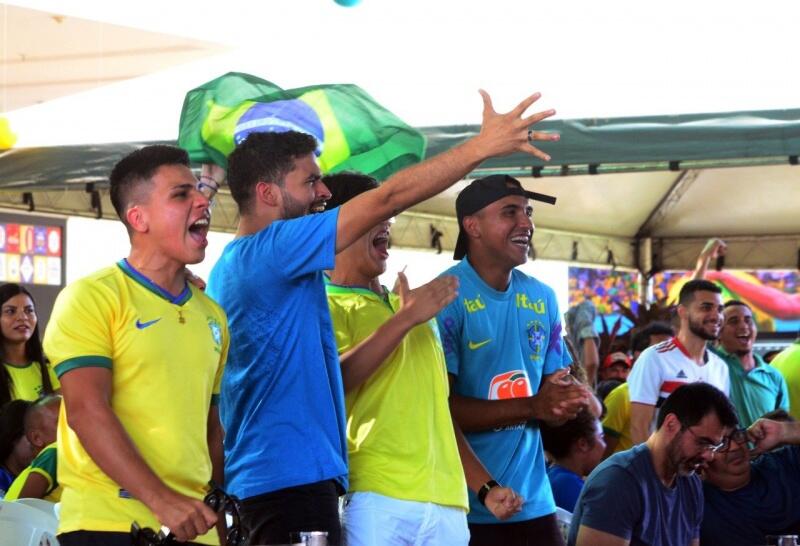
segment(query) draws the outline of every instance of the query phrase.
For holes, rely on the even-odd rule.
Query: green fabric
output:
[[[553,158],[547,165],[557,168],[561,166],[613,165],[621,169],[649,171],[665,168],[651,163],[674,161],[718,161],[720,166],[746,159],[759,160],[773,158],[772,164],[785,164],[788,156],[800,154],[800,109],[625,118],[587,119],[545,121],[537,125],[538,130],[559,132],[563,137],[557,144],[537,143],[539,147],[552,154]],[[16,148],[4,152],[0,158],[0,187],[23,191],[70,188],[83,193],[89,181],[99,188],[107,187],[109,173],[118,159],[146,144],[175,144],[174,140],[142,142],[78,145],[32,148]],[[190,151],[196,163],[210,160],[213,153],[204,149],[201,135],[203,103],[187,97],[184,106],[180,144]],[[430,157],[449,149],[478,133],[478,125],[452,125],[417,128],[426,141],[425,156]],[[501,158],[493,158],[481,164],[480,172],[488,168],[513,170],[546,165],[530,155],[514,154]]]
[[[84,356],[66,360],[56,366],[55,371],[59,378],[67,372],[80,367],[101,367],[109,369],[112,369],[112,362],[110,358],[102,356],[92,355],[94,356]]]
[[[789,394],[786,382],[779,371],[767,364],[759,355],[755,354],[756,366],[748,372],[744,370],[737,355],[728,353],[722,347],[711,349],[725,361],[729,369],[730,383],[730,399],[737,411],[741,426],[748,427],[760,417],[766,413],[778,409],[789,410]]]
[[[248,132],[296,130],[314,135],[320,143],[319,167],[326,173],[353,170],[368,174],[382,181],[398,170],[422,160],[425,148],[425,139],[422,133],[407,125],[355,85],[320,85],[288,90],[284,90],[270,82],[242,73],[228,73],[190,91],[186,96],[181,115],[178,144],[189,152],[192,161],[196,163],[215,163],[226,168],[228,155]]]

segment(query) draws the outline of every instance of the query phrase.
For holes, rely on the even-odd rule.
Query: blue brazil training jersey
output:
[[[242,499],[285,488],[335,478],[346,490],[347,466],[344,397],[337,348],[334,340],[322,271],[334,267],[338,208],[327,212],[274,223],[257,233],[236,239],[227,245],[210,275],[208,293],[227,311],[231,342],[220,394],[220,413],[225,432],[225,477],[228,490]]]
[[[506,291],[500,292],[487,285],[465,259],[443,273],[459,277],[459,296],[438,315],[437,320],[445,351],[448,372],[456,376],[453,388],[453,393],[478,399],[497,400],[531,396],[538,392],[542,377],[553,373],[570,364],[571,360],[564,347],[560,317],[554,292],[541,282],[517,270],[512,271],[511,281]],[[539,428],[536,421],[494,430],[466,434],[467,439],[478,457],[495,480],[521,494],[525,500],[522,511],[507,521],[523,521],[554,513],[555,507],[547,476]],[[500,523],[470,492],[470,512],[468,518],[471,523]]]

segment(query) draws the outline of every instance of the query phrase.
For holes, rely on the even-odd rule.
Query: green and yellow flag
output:
[[[353,170],[366,173],[382,181],[398,170],[420,161],[424,157],[425,137],[377,103],[366,92],[354,85],[321,85],[285,90],[269,82],[244,73],[228,73],[188,92],[181,113],[178,144],[188,152],[193,163],[213,163],[226,168],[228,154],[251,132],[295,130],[313,135],[319,142],[317,153],[321,169],[326,173]]]

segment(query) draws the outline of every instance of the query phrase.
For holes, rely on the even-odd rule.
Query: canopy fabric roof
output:
[[[720,114],[550,121],[536,128],[560,132],[562,141],[545,147],[554,160],[546,165],[528,155],[519,154],[487,161],[470,178],[503,171],[520,178],[526,187],[559,197],[555,207],[536,204],[534,246],[537,257],[651,270],[689,267],[708,236],[724,236],[730,243],[726,266],[746,268],[797,268],[800,239],[796,210],[800,200],[800,167],[796,166],[800,147],[800,109]],[[115,216],[107,195],[107,176],[117,159],[148,141],[113,144],[14,149],[0,153],[0,206],[63,214]],[[408,247],[430,247],[430,225],[443,233],[441,241],[446,250],[452,249],[457,236],[453,199],[468,181],[462,183],[400,215],[393,229],[393,244]],[[428,141],[427,156],[435,155],[478,133],[477,126],[423,127]],[[236,206],[224,191],[214,211],[213,229],[228,231],[235,229]]]

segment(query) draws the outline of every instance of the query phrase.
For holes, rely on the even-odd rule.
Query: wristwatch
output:
[[[494,487],[499,487],[500,485],[498,482],[492,479],[487,482],[481,486],[477,493],[477,497],[480,503],[485,506],[485,501],[486,497],[490,490]]]

